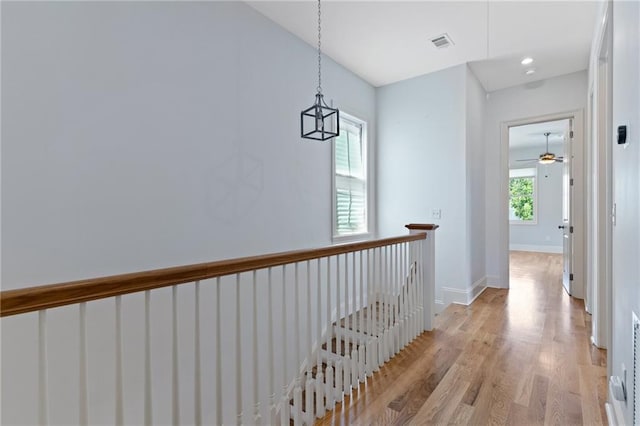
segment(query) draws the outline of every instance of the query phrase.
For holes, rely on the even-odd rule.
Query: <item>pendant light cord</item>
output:
[[[318,55],[318,83],[317,90],[318,94],[322,94],[321,81],[321,0],[318,0],[318,49],[317,47]]]

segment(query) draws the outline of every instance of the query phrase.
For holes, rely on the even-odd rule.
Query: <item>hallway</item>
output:
[[[590,316],[585,313],[583,301],[570,298],[561,286],[562,255],[525,252],[511,252],[511,290],[487,288],[471,306],[451,305],[436,318],[436,330],[422,335],[381,369],[331,413],[320,420],[318,424],[509,424],[513,425],[554,424],[560,425],[579,424],[606,424],[604,405],[606,397],[606,351],[597,349],[589,343]]]

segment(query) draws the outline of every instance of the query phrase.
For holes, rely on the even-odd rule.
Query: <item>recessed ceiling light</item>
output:
[[[522,65],[528,65],[532,63],[533,62],[533,58],[529,57],[525,57],[521,62]]]
[[[535,69],[529,69],[524,73],[527,75],[531,75],[535,73],[536,72]]]

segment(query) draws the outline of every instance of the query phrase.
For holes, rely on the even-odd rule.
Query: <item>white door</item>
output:
[[[572,293],[571,285],[573,276],[572,272],[573,248],[573,230],[571,218],[571,211],[572,191],[573,187],[571,179],[571,148],[573,137],[573,120],[569,120],[569,127],[567,130],[565,138],[563,157],[563,222],[559,227],[563,233],[563,276],[562,281],[565,289],[570,296]]]

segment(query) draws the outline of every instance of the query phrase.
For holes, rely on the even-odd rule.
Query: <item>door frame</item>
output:
[[[588,281],[590,287],[592,322],[591,342],[602,349],[611,347],[612,312],[611,308],[612,292],[612,242],[613,178],[612,174],[613,166],[612,87],[612,12],[609,1],[604,6],[602,23],[598,27],[590,73],[589,106],[590,110],[589,119],[590,139],[587,149],[590,160],[587,165],[591,199],[589,203],[589,226],[587,230],[589,241],[589,259]]]
[[[583,300],[585,291],[585,212],[584,145],[584,109],[579,109],[501,122],[501,161],[500,198],[501,202],[499,207],[500,217],[498,228],[498,241],[500,257],[500,282],[506,283],[506,288],[510,288],[509,275],[509,239],[510,235],[508,213],[509,151],[509,128],[523,125],[567,119],[572,119],[574,135],[572,142],[572,158],[571,177],[574,183],[571,204],[571,216],[574,228],[573,249],[573,269],[574,279],[571,288],[571,295]]]

